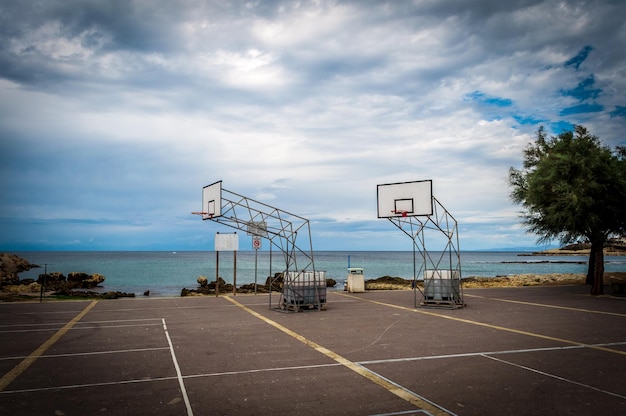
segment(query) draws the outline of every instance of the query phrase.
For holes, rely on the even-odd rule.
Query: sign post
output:
[[[254,293],[256,296],[257,292],[257,285],[258,255],[258,251],[261,247],[261,237],[256,235],[255,234],[252,238],[252,244],[253,248],[255,251],[255,258],[254,285]]]
[[[215,236],[216,265],[216,296],[220,295],[219,294],[219,251],[234,251],[234,266],[233,289],[233,295],[236,295],[236,253],[238,249],[238,237],[237,233],[225,234],[221,234],[218,232]]]

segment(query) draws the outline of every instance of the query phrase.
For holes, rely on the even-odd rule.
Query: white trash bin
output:
[[[361,293],[365,292],[364,275],[364,268],[348,268],[347,271],[348,272],[347,277],[347,291],[351,293]]]

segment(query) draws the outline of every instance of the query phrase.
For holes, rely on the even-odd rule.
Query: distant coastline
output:
[[[575,243],[577,244],[572,244],[559,248],[545,250],[519,254],[519,256],[590,256],[590,244],[586,243]],[[604,255],[609,256],[626,256],[626,245],[622,242],[615,243],[607,243],[604,248]]]

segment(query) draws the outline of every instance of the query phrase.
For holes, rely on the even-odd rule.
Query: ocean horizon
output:
[[[97,273],[105,276],[105,280],[95,291],[105,292],[114,291],[133,293],[138,296],[149,290],[151,296],[179,296],[182,288],[193,289],[198,287],[197,278],[204,275],[212,282],[218,275],[231,285],[236,278],[237,286],[253,283],[264,284],[268,276],[284,270],[285,262],[282,253],[273,253],[263,250],[251,251],[219,252],[219,270],[217,269],[218,257],[216,251],[36,251],[10,252],[26,259],[31,263],[42,266],[19,274],[20,279],[36,278],[45,271],[62,273],[67,276],[71,272]],[[474,276],[493,277],[520,274],[586,273],[588,262],[587,255],[574,256],[532,255],[531,251],[460,251],[461,273],[462,278]],[[336,290],[342,290],[348,267],[363,267],[366,280],[386,276],[412,279],[414,271],[413,251],[315,251],[313,255],[315,270],[326,272],[326,277],[337,281]],[[626,271],[626,256],[605,256],[605,271]]]

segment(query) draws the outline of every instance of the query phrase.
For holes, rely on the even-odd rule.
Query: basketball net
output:
[[[212,218],[213,216],[214,215],[207,212],[192,212],[190,213],[194,215],[209,216],[207,217]]]
[[[407,217],[408,215],[408,211],[404,210],[393,210],[390,212],[401,215],[403,217]]]

